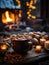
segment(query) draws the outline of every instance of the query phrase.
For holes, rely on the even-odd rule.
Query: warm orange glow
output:
[[[45,49],[49,50],[49,40],[46,40],[44,44]]]
[[[33,0],[31,0],[30,3],[31,6],[33,4]]]
[[[37,6],[32,5],[37,3],[37,0],[30,0],[30,4],[29,2],[26,2],[26,4],[29,8],[28,12],[27,10],[28,19],[33,18],[31,19],[36,19],[36,16],[32,15],[31,16],[31,11],[37,8],[35,7]]]
[[[29,6],[29,2],[26,2],[26,5]]]
[[[5,24],[11,23],[15,23],[16,22],[17,24],[19,17],[18,19],[18,14],[15,14],[9,11],[4,11],[6,12],[2,14],[2,22]],[[11,29],[11,26],[10,27]]]
[[[20,10],[19,13],[22,13],[22,10]]]
[[[42,47],[39,45],[36,46],[36,51],[39,52],[41,51]]]
[[[29,8],[36,9],[36,6],[34,6],[30,5]]]
[[[6,12],[2,14],[2,21],[4,24],[8,24],[8,22],[13,22],[14,24],[14,14],[8,11],[6,11]]]
[[[30,14],[29,10],[27,13],[28,14]]]
[[[36,9],[36,7],[32,5],[35,4],[36,4],[37,0],[33,0],[35,1],[31,0],[29,4],[29,2],[26,2],[26,5],[30,7],[28,8]]]
[[[29,15],[27,18],[30,19]]]
[[[44,44],[46,40],[47,39],[40,39],[40,44],[43,45],[44,45]]]
[[[36,19],[36,16],[33,16],[32,14],[31,18]]]
[[[29,5],[29,8],[33,7],[31,6],[33,5]]]
[[[12,20],[9,16],[9,12],[7,10],[5,13],[6,17],[6,21],[12,21]]]
[[[19,13],[19,17],[22,17],[21,13]]]
[[[17,2],[19,7],[21,7],[21,3],[20,0],[16,0],[16,2]]]
[[[30,14],[28,14],[28,19],[33,18],[31,19],[36,19],[36,16],[34,16]]]
[[[12,25],[9,25],[9,29],[12,29]]]
[[[27,15],[30,17],[31,17],[31,14]]]
[[[29,13],[30,12],[33,10],[29,9]]]
[[[33,6],[30,8],[35,9],[36,9],[36,6]]]
[[[1,50],[6,50],[7,49],[7,45],[6,44],[2,44],[4,45],[1,45]]]
[[[36,4],[37,2],[37,0],[33,0],[35,1],[32,3]]]
[[[20,10],[19,13],[19,17],[22,17],[22,10]]]
[[[18,24],[19,19],[19,15],[16,14],[15,19],[15,23]]]
[[[18,0],[18,4],[19,3],[21,2]]]
[[[18,1],[20,0],[16,0],[16,2]]]
[[[18,4],[19,7],[21,7],[21,4]]]

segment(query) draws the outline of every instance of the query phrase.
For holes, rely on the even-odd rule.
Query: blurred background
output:
[[[26,28],[27,27],[31,27],[33,30],[38,31],[44,31],[49,32],[49,11],[48,13],[49,9],[48,6],[49,8],[49,1],[47,0],[0,0],[0,25],[1,23],[0,27],[1,27],[0,31],[4,29],[5,27],[5,29],[9,29],[12,30],[10,29],[14,30],[12,29],[16,30],[22,30]],[[3,27],[4,27],[4,28],[3,29]],[[18,29],[16,29],[16,28],[17,28]]]

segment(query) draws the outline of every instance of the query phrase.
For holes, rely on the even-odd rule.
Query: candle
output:
[[[40,45],[37,45],[35,49],[37,52],[40,52],[42,48]]]
[[[1,47],[1,50],[6,50],[7,49],[7,45],[6,44],[2,44],[4,45],[1,45],[0,49]]]
[[[40,44],[43,45],[44,45],[44,44],[46,40],[47,39],[42,38],[44,39],[40,39]]]

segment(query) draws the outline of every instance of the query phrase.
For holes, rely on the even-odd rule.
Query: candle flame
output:
[[[3,44],[5,45],[1,45],[1,50],[6,50],[7,49],[7,45]]]

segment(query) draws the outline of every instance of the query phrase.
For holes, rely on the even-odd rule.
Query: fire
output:
[[[6,11],[6,12],[2,14],[2,21],[4,24],[8,24],[10,21],[10,23],[14,23],[15,19],[14,14],[8,11]]]
[[[5,13],[6,17],[6,21],[10,22],[11,21],[13,20],[9,17],[9,12],[7,10]]]
[[[15,14],[9,11],[4,11],[6,12],[2,14],[2,22],[5,24],[12,23],[16,23],[17,25],[19,18],[18,14]],[[10,25],[10,27],[11,27],[11,26]]]

